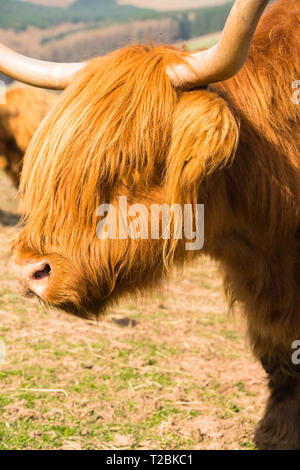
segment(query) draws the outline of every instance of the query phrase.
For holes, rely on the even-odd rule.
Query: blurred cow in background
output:
[[[58,97],[53,93],[29,87],[12,85],[7,91],[5,97],[5,104],[0,104],[0,170],[4,170],[10,178],[17,189],[18,189],[23,157],[33,135],[38,126]]]

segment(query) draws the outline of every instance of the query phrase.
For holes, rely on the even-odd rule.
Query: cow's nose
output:
[[[51,267],[49,263],[44,260],[36,262],[25,262],[21,264],[14,260],[13,265],[14,269],[22,287],[26,290],[32,292],[38,296],[43,298],[48,287],[50,275],[51,275]]]

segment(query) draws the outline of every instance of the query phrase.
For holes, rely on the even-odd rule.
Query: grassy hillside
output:
[[[28,2],[28,1],[31,3],[42,5],[57,7],[62,7],[64,8],[68,6],[73,3],[74,3],[75,0],[21,0],[19,1]]]
[[[188,33],[187,29],[191,27],[194,22],[194,13],[188,14],[187,11],[182,13],[182,2],[181,7],[178,11],[157,11],[153,9],[141,8],[131,5],[121,5],[115,0],[76,0],[68,6],[64,2],[56,3],[59,7],[36,4],[28,1],[12,0],[0,0],[0,28],[5,29],[23,30],[30,26],[41,28],[46,28],[55,26],[65,23],[71,23],[76,24],[80,22],[91,23],[100,23],[103,25],[114,22],[127,22],[139,20],[169,18],[175,19],[179,22],[183,23],[186,37]],[[211,5],[194,11],[196,16],[196,24],[199,13],[204,15],[207,28],[204,32],[197,31],[197,35],[212,32],[212,23],[216,31],[221,28],[226,17],[233,2],[228,1],[223,3],[222,5],[216,6]],[[207,3],[207,1],[196,1],[186,2],[186,7]],[[163,4],[172,6],[172,2],[162,2]],[[67,8],[61,8],[64,4]],[[173,6],[178,4],[173,2]]]
[[[133,5],[137,7],[161,10],[179,10],[193,8],[198,8],[208,6],[218,5],[223,4],[227,2],[227,0],[163,0],[117,0],[117,4]],[[20,0],[20,1],[33,3],[36,4],[57,7],[66,7],[75,2],[75,0]]]
[[[21,2],[18,0],[0,0],[0,28],[12,28],[18,30],[24,29],[28,26],[35,26],[39,28],[44,28],[68,22],[75,23],[82,21],[88,22],[103,21],[126,21],[158,15],[150,10],[137,8],[129,5],[118,5],[115,0],[105,1],[107,0],[77,0],[68,7],[64,9],[58,7],[39,5],[27,2]]]

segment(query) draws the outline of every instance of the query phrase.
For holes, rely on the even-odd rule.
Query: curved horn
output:
[[[33,59],[29,58],[17,53],[0,43],[0,72],[1,72],[17,80],[27,84],[43,88],[53,89],[57,89],[57,90],[66,88],[71,81],[73,77],[81,68],[85,66],[85,63],[55,63]]]
[[[225,26],[220,40],[217,45],[207,50],[190,54],[185,60],[186,64],[178,64],[169,67],[167,71],[173,86],[180,88],[189,88],[195,86],[207,85],[207,84],[225,80],[232,77],[243,67],[248,55],[252,39],[261,16],[268,3],[268,0],[236,0]]]
[[[169,67],[167,71],[172,83],[176,87],[187,88],[225,80],[235,75],[242,67],[246,61],[253,36],[260,18],[269,0],[236,0],[226,24],[221,39],[217,45],[207,50],[191,54],[185,58],[186,65],[180,64]],[[32,59],[18,54],[0,43],[0,71],[15,79],[34,86],[52,89],[63,89],[67,87],[76,73],[85,66],[85,63],[55,63]]]

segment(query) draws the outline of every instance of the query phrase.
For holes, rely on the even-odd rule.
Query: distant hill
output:
[[[76,0],[67,5],[65,0],[56,0],[55,3],[61,6],[56,6],[43,5],[21,0],[0,0],[0,28],[5,29],[13,29],[17,31],[25,30],[29,26],[44,29],[66,23],[78,24],[83,22],[89,24],[94,23],[101,23],[103,27],[104,25],[119,22],[128,22],[140,20],[171,18],[183,23],[183,29],[191,28],[194,22],[192,17],[182,12],[182,6],[180,10],[160,11],[149,8],[143,8],[131,5],[120,4],[115,0]],[[195,15],[199,17],[198,11],[205,18],[206,24],[206,31],[199,33],[204,34],[214,31],[210,29],[213,26],[218,26],[217,31],[222,26],[224,14],[227,16],[233,1],[222,1],[222,5],[216,6],[209,6],[196,10],[190,10],[196,12]],[[207,0],[187,0],[186,3],[182,2],[182,5],[196,5],[202,3],[208,4]],[[171,5],[177,4],[179,0],[167,0],[164,2]],[[185,37],[189,32],[185,31]],[[211,0],[219,2],[222,0]]]
[[[229,0],[117,0],[117,3],[125,5],[133,5],[142,8],[146,8],[158,10],[179,10],[195,8],[200,8],[206,6],[211,6],[223,4]],[[49,6],[56,7],[66,7],[75,2],[75,0],[20,0],[20,1]]]
[[[40,5],[48,6],[65,8],[66,7],[73,3],[74,3],[75,0],[21,0],[19,1],[27,2]]]
[[[119,4],[123,4],[132,5],[143,8],[149,8],[162,11],[171,10],[177,10],[196,9],[209,6],[210,7],[224,4],[228,2],[228,0],[117,0]]]
[[[103,21],[127,21],[145,18],[146,17],[155,17],[158,13],[152,10],[144,9],[129,5],[120,5],[114,0],[77,0],[64,9],[52,6],[48,6],[17,0],[0,0],[0,28],[13,28],[16,30],[20,30],[24,29],[28,26],[34,26],[40,28],[44,28],[68,22],[77,23],[80,21],[90,22]]]

